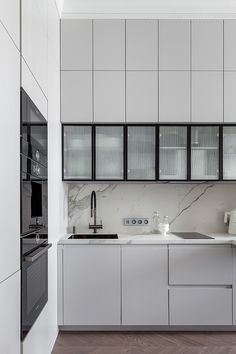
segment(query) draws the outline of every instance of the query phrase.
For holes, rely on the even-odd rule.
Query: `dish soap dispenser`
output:
[[[159,233],[159,228],[160,218],[159,213],[158,211],[154,211],[152,221],[152,233],[157,234]]]

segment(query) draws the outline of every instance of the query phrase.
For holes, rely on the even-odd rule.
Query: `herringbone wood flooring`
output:
[[[52,354],[232,354],[236,354],[236,332],[60,332],[53,350]]]

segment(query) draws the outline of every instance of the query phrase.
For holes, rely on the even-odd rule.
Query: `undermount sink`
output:
[[[70,236],[69,239],[118,239],[118,235],[116,234],[74,234]]]

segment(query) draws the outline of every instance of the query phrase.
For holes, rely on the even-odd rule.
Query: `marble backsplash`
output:
[[[147,233],[151,232],[151,226],[137,227],[123,226],[123,218],[128,217],[147,217],[151,219],[154,210],[158,210],[162,217],[168,214],[171,225],[171,231],[181,231],[216,232],[227,232],[227,226],[223,223],[224,212],[236,208],[236,184],[230,184],[213,183],[183,184],[142,184],[139,183],[135,184],[68,184],[68,232],[72,231],[74,225],[76,228],[76,232],[88,232],[88,225],[90,221],[90,199],[91,191],[95,190],[97,194],[97,209],[98,223],[102,218],[103,226],[103,232],[113,232],[125,234]]]

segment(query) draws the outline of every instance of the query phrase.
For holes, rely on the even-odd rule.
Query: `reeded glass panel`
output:
[[[139,180],[155,180],[155,127],[141,126],[129,126],[128,129],[128,173],[127,175],[128,179]]]
[[[64,126],[64,179],[92,179],[92,126]]]
[[[210,127],[204,126],[195,126],[191,128],[191,179],[202,180],[213,180],[218,179],[219,175],[219,128],[214,126]]]
[[[123,126],[97,126],[96,129],[96,179],[104,180],[106,179],[123,180],[123,140],[124,142],[123,133]]]
[[[159,137],[159,179],[168,180],[183,180],[187,179],[187,127],[177,126],[160,126]]]
[[[228,179],[236,179],[236,127],[229,126],[223,128],[223,178],[227,180]]]

